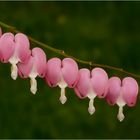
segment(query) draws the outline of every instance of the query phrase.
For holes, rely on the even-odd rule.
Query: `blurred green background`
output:
[[[92,60],[98,63],[106,64],[120,67],[140,75],[140,2],[0,2],[0,20],[16,27],[23,32],[47,44],[59,49],[63,49],[69,54],[84,60]],[[125,107],[124,112],[126,117],[122,123],[119,122],[116,117],[117,116],[118,106],[110,106],[103,100],[95,99],[96,112],[92,117],[87,113],[88,99],[82,100],[75,96],[73,90],[67,89],[67,94],[68,100],[65,105],[61,105],[58,99],[60,90],[57,88],[49,88],[42,79],[38,78],[38,91],[35,96],[30,93],[29,88],[29,79],[24,80],[19,78],[14,82],[10,77],[10,64],[0,64],[0,138],[88,138],[140,138],[140,104],[139,98],[136,106],[132,108]],[[109,75],[109,76],[116,75],[122,77],[126,76],[115,71],[106,69]],[[62,57],[43,48],[47,55],[48,59],[56,56],[62,58]],[[80,64],[79,68],[86,67]],[[31,47],[37,47],[35,44]],[[5,32],[9,30],[4,29]]]

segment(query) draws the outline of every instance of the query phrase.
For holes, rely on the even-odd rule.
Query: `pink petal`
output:
[[[19,59],[20,59],[20,62],[25,63],[27,62],[30,56],[31,52],[29,48],[30,48],[30,44],[27,36],[21,33],[17,33],[15,36],[16,51],[17,51]]]
[[[78,76],[79,78],[78,73],[78,65],[77,64],[73,59],[69,58],[65,58],[64,60],[63,58],[62,65],[62,69],[61,67],[63,77],[65,82],[67,83],[69,88],[73,88],[77,82],[78,80]]]
[[[5,63],[7,63],[11,56],[13,55],[15,46],[14,39],[14,35],[11,33],[5,33],[1,36],[0,41],[0,60]]]
[[[32,56],[30,56],[30,58],[27,63],[19,63],[18,66],[18,71],[19,75],[21,78],[25,78],[29,77],[29,75],[32,69],[33,65],[33,63],[34,61]]]
[[[122,91],[123,89],[123,97],[128,106],[130,106],[130,107],[135,105],[137,99],[138,91],[138,85],[136,80],[130,77],[125,77],[127,78],[124,78],[122,82],[123,86]]]
[[[90,89],[90,83],[91,85],[90,76],[90,71],[89,70],[85,68],[86,69],[80,69],[79,72],[79,78],[78,82],[75,87],[75,89],[74,89],[78,97],[83,98],[85,98],[87,95]]]
[[[47,59],[46,61],[46,55],[44,51],[40,48],[35,48],[32,50],[32,54],[34,61],[34,67],[37,71],[38,75],[43,78],[45,76],[46,70],[46,63]]]
[[[109,79],[108,84],[108,90],[106,98],[108,103],[111,105],[114,105],[116,102],[120,94],[121,88],[121,80],[117,77],[113,77]]]
[[[58,58],[51,58],[53,59],[48,60],[46,68],[46,74],[45,78],[47,83],[50,85],[48,86],[57,86],[57,84],[61,79],[61,60]]]
[[[107,74],[103,69],[99,68],[94,68],[91,73],[92,76],[91,79],[93,90],[94,92],[95,90],[95,92],[98,96],[98,97],[102,98],[106,96],[106,92],[105,91],[107,87],[108,81],[108,75]]]

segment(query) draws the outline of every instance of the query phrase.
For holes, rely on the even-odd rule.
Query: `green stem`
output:
[[[123,68],[120,68],[112,66],[101,64],[96,63],[92,61],[88,61],[82,60],[67,54],[67,53],[64,52],[64,50],[60,50],[52,47],[37,40],[33,38],[28,36],[29,40],[33,43],[37,44],[38,45],[41,47],[47,48],[49,50],[56,53],[62,55],[60,56],[68,57],[73,59],[79,63],[89,65],[90,67],[92,66],[105,68],[118,71],[119,72],[129,75],[133,77],[138,78],[140,79],[140,75],[135,74],[122,69]],[[15,33],[17,33],[22,32],[18,30],[14,27],[0,21],[0,26],[1,26],[10,30],[14,32]]]

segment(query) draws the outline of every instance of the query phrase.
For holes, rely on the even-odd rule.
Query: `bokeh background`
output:
[[[71,55],[84,60],[91,60],[103,64],[111,65],[123,68],[131,72],[138,74],[140,74],[140,2],[0,2],[0,20],[16,27],[23,32],[43,42],[56,48],[64,50]],[[139,98],[135,107],[131,108],[125,107],[124,112],[126,117],[123,122],[119,122],[116,117],[118,109],[118,106],[110,106],[103,100],[95,99],[96,112],[92,117],[87,113],[88,99],[81,100],[74,94],[73,90],[67,89],[67,94],[68,100],[65,105],[61,105],[58,99],[60,90],[57,88],[49,88],[42,79],[38,78],[38,91],[36,95],[32,95],[29,90],[29,79],[24,80],[19,78],[14,82],[10,77],[10,64],[0,64],[0,138],[87,138],[140,138],[140,102]],[[109,76],[116,75],[122,78],[127,76],[116,71],[105,69],[108,72]],[[44,48],[48,58],[55,57],[64,58],[55,53],[51,52]],[[90,68],[79,63],[79,68],[85,67]],[[39,47],[34,44],[30,47]],[[5,32],[9,30],[3,29]]]

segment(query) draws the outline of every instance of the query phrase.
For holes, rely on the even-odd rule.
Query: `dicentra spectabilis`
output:
[[[61,89],[61,94],[59,99],[62,104],[64,104],[65,103],[67,99],[65,95],[65,89],[66,87],[73,88],[76,84],[78,80],[78,66],[77,64],[73,59],[69,58],[64,58],[62,61],[58,58],[54,58],[50,59],[47,63],[47,70],[45,78],[47,83],[48,83],[49,86],[54,87],[59,86]]]
[[[106,95],[106,91],[105,93],[107,86],[108,80],[108,76],[106,72],[103,69],[99,68],[95,68],[90,72],[88,69],[84,68],[79,70],[79,80],[75,88],[75,91],[78,97],[80,97],[82,99],[88,97],[90,99],[89,104],[88,111],[91,115],[95,112],[94,101],[95,97],[98,96],[100,98],[104,98]]]
[[[6,63],[10,62],[12,66],[11,67],[11,76],[15,81],[16,79],[18,74],[17,63],[26,63],[28,60],[30,55],[30,51],[29,47],[30,47],[29,41],[26,35],[25,35],[21,33],[17,33],[15,36],[11,33],[4,33],[0,38],[0,58],[1,62]]]
[[[31,54],[30,58],[29,58],[28,62],[23,64],[24,63],[19,63],[18,66],[19,74],[21,78],[28,78],[29,76],[30,80],[30,85],[31,83],[30,91],[34,94],[36,93],[37,89],[37,82],[35,78],[38,76],[42,78],[46,77],[45,76],[46,70],[46,55],[44,51],[40,48],[33,48]]]
[[[118,115],[117,116],[120,122],[121,121],[124,119],[123,108],[126,104],[130,107],[134,106],[135,105],[138,93],[138,85],[135,79],[131,78],[132,77],[128,77],[124,78],[121,82],[120,78],[116,77],[113,77],[109,79],[108,88],[108,92],[106,98],[108,103],[111,105],[117,104],[119,107]]]

